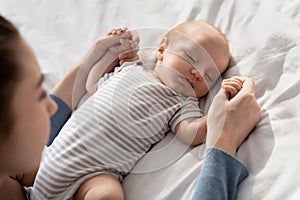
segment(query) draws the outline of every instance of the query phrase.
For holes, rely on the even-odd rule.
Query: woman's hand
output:
[[[109,51],[116,54],[119,60],[119,64],[121,65],[125,62],[127,62],[134,61],[139,59],[138,53],[139,43],[140,40],[138,35],[136,31],[128,31],[128,28],[124,27],[122,28],[117,28],[113,29],[107,33],[108,37],[110,35],[120,35],[125,32],[127,31],[132,36],[129,38],[122,38],[120,39],[120,43],[109,48]]]
[[[224,83],[222,88],[215,97],[210,108],[208,113],[207,126],[207,147],[216,147],[221,149],[235,156],[236,155],[236,151],[258,122],[260,114],[260,107],[257,103],[256,98],[254,94],[254,83],[252,79],[241,77],[235,77],[230,85],[231,89],[226,88],[226,83],[224,89]]]
[[[80,61],[75,64],[75,66],[67,76],[67,77],[71,77],[63,81],[55,92],[60,94],[61,99],[67,99],[67,105],[71,104],[71,108],[75,109],[81,99],[87,92],[86,86],[87,80],[92,68],[96,67],[96,69],[92,70],[97,72],[92,74],[93,78],[90,85],[94,85],[94,79],[99,79],[103,74],[111,72],[117,64],[118,62],[122,63],[126,61],[134,60],[138,58],[137,53],[137,47],[139,42],[139,38],[136,32],[121,28],[121,30],[115,32],[113,31],[105,37],[98,39],[90,48]],[[123,40],[131,40],[131,45],[127,46],[122,44]],[[69,92],[65,96],[62,92],[59,91],[66,91],[67,88]],[[105,57],[105,59],[101,58]]]

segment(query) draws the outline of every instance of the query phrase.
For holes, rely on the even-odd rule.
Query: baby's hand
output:
[[[127,61],[131,61],[138,60],[139,58],[138,53],[137,55],[138,49],[139,37],[136,31],[129,31],[127,27],[122,27],[124,28],[115,28],[108,32],[107,35],[116,35],[120,36],[123,33],[128,32],[126,33],[130,35],[130,37],[122,38],[120,40],[120,44],[116,45],[111,47],[110,50],[114,52],[119,53],[118,57],[120,66],[121,65]]]
[[[224,79],[222,83],[222,87],[224,90],[226,95],[229,100],[232,98],[242,89],[244,80],[236,76],[228,79]]]

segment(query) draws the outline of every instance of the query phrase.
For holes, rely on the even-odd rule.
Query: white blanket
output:
[[[96,38],[102,36],[109,30],[115,27],[125,26],[139,31],[141,38],[141,57],[153,53],[164,33],[171,28],[180,23],[189,20],[205,20],[220,28],[228,38],[233,59],[229,69],[223,76],[243,75],[253,78],[256,83],[256,95],[262,108],[261,120],[253,132],[238,151],[238,156],[249,168],[250,173],[248,178],[240,185],[237,199],[245,200],[250,199],[298,199],[300,194],[300,133],[300,11],[300,0],[254,0],[250,1],[240,0],[191,0],[183,1],[163,0],[134,0],[130,1],[120,0],[63,0],[29,0],[25,1],[15,0],[0,0],[0,13],[14,22],[35,51],[43,72],[46,76],[46,86],[49,91],[74,62],[79,59]],[[192,148],[186,146],[176,139],[171,133],[166,138],[152,149],[136,166],[123,182],[126,198],[130,200],[159,200],[163,199],[174,200],[180,199],[186,200],[191,198],[202,163],[204,145]],[[214,88],[206,100],[201,102],[207,112],[212,97],[217,88]]]

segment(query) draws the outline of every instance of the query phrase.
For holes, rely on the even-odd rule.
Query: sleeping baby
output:
[[[121,184],[122,179],[128,174],[138,160],[156,143],[164,138],[166,133],[172,130],[180,140],[190,145],[197,145],[203,143],[206,135],[206,119],[199,107],[198,98],[204,97],[227,67],[230,59],[229,47],[225,36],[215,27],[205,22],[199,21],[188,21],[177,26],[167,33],[161,41],[157,50],[156,59],[153,70],[146,70],[140,61],[125,63],[119,67],[115,68],[114,72],[106,74],[99,79],[97,73],[103,65],[96,64],[91,71],[87,83],[88,91],[95,93],[83,103],[72,115],[50,147],[46,149],[29,198],[38,200],[63,199],[125,199]],[[117,34],[125,34],[125,30]]]

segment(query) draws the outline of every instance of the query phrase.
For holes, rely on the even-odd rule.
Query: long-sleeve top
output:
[[[71,110],[64,101],[55,95],[51,94],[49,94],[49,97],[57,104],[58,108],[56,112],[51,118],[51,123],[50,134],[47,146],[50,146],[56,137],[63,126],[69,118],[71,115]]]
[[[232,200],[236,198],[237,188],[240,183],[248,176],[248,171],[245,165],[242,164],[238,159],[227,153],[219,149],[215,148],[208,148],[205,153],[204,162],[198,180],[193,198],[193,200]]]

